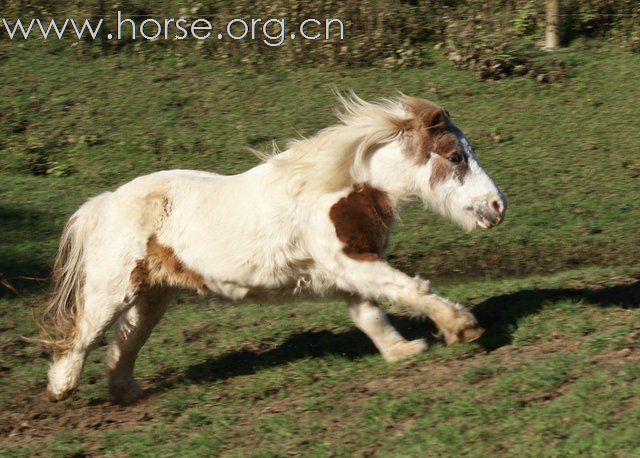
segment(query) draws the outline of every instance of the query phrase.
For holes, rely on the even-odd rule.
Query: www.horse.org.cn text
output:
[[[336,40],[341,42],[347,38],[344,21],[338,18],[308,18],[298,23],[291,23],[285,18],[235,18],[223,23],[218,23],[206,18],[193,18],[183,17],[158,19],[146,16],[124,17],[119,10],[116,16],[113,30],[107,31],[104,18],[94,20],[71,18],[62,19],[20,18],[12,19],[0,18],[0,34],[4,33],[11,40],[25,40],[29,38],[59,39],[68,38],[96,40],[104,32],[108,40],[140,40],[153,41],[157,40],[176,41],[192,39],[197,40],[245,40],[260,41],[271,47],[278,47],[291,40],[322,41]]]

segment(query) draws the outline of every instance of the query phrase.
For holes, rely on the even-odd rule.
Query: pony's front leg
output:
[[[385,360],[389,362],[394,362],[409,356],[424,352],[427,348],[427,342],[423,339],[418,339],[411,341],[407,341],[390,323],[384,311],[373,301],[365,300],[357,296],[350,296],[347,301],[350,315],[357,327],[369,337],[380,352]]]
[[[415,280],[423,284],[422,291],[425,291],[416,298],[409,296],[400,300],[419,312],[427,315],[438,327],[447,344],[450,345],[456,343],[470,342],[476,340],[484,333],[484,329],[480,327],[474,315],[465,307],[460,304],[452,302],[429,291],[429,283],[417,277]]]
[[[380,297],[385,297],[390,300],[401,304],[421,314],[428,316],[439,328],[447,344],[472,341],[480,337],[484,331],[479,325],[475,317],[465,307],[454,303],[431,292],[428,282],[418,277],[411,277],[393,268],[382,260],[370,261],[356,261],[345,256],[342,260],[338,285],[343,290],[374,300]]]

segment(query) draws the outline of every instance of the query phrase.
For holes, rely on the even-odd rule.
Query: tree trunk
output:
[[[545,49],[552,50],[558,49],[560,43],[559,36],[559,0],[547,0],[546,5],[546,44]]]

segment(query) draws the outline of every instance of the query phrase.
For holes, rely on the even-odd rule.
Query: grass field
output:
[[[578,44],[560,53],[570,67],[570,78],[558,84],[540,84],[526,77],[482,83],[434,55],[432,65],[414,69],[239,68],[188,56],[143,57],[127,54],[82,60],[66,47],[0,44],[0,278],[21,295],[0,286],[0,456],[181,455],[280,456],[377,455],[638,456],[640,452],[640,230],[640,119],[638,115],[640,57],[594,41],[589,46]],[[287,138],[310,134],[332,122],[331,84],[352,89],[365,98],[393,95],[397,91],[433,99],[446,106],[477,149],[484,164],[511,201],[506,223],[493,230],[466,234],[415,205],[408,208],[390,241],[389,260],[399,268],[431,278],[439,292],[470,305],[488,331],[479,342],[447,348],[432,338],[429,353],[395,365],[385,364],[365,337],[352,327],[342,303],[330,301],[237,305],[185,296],[173,306],[141,354],[137,370],[148,397],[130,408],[113,405],[108,398],[101,350],[92,354],[78,394],[57,406],[44,401],[46,354],[19,336],[34,337],[30,306],[41,302],[60,230],[71,212],[90,196],[147,172],[168,168],[196,168],[235,174],[257,163],[246,147],[266,148],[272,138],[282,144]],[[433,329],[389,303],[395,324],[408,336],[429,336]]]
[[[442,292],[472,305],[487,333],[479,342],[451,347],[432,341],[429,353],[394,365],[385,364],[368,340],[350,324],[343,304],[332,302],[295,303],[287,306],[251,304],[242,305],[212,304],[188,298],[173,306],[141,354],[137,371],[149,393],[147,398],[133,406],[121,407],[109,402],[102,363],[104,351],[97,351],[91,356],[80,391],[70,400],[55,406],[44,399],[46,359],[40,350],[17,338],[34,332],[26,309],[19,300],[0,301],[2,309],[0,404],[0,445],[8,456],[48,455],[183,456],[218,454],[249,456],[389,454],[407,456],[499,455],[518,456],[635,456],[639,453],[640,389],[640,268],[595,268],[526,279],[476,282],[441,288]],[[428,336],[433,329],[408,317],[391,305],[392,320],[406,336]]]

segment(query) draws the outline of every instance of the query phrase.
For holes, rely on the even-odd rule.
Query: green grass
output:
[[[640,219],[640,123],[636,104],[640,91],[634,76],[640,72],[640,57],[608,46],[567,50],[561,55],[571,66],[573,76],[563,84],[545,85],[524,77],[493,83],[476,82],[470,72],[455,69],[436,58],[433,66],[414,69],[350,69],[294,68],[255,69],[223,66],[195,55],[147,58],[126,54],[88,60],[76,57],[65,49],[37,47],[37,43],[23,48],[6,44],[0,77],[0,150],[0,215],[6,232],[0,242],[0,270],[6,277],[47,272],[63,222],[87,197],[114,187],[140,174],[167,168],[193,168],[238,173],[258,163],[247,147],[266,148],[272,138],[282,144],[289,138],[310,134],[332,123],[335,104],[329,85],[353,89],[365,98],[392,95],[398,91],[430,98],[444,104],[475,145],[486,167],[510,199],[510,210],[505,224],[491,231],[465,234],[416,205],[408,209],[392,240],[389,255],[395,265],[433,277],[457,275],[474,276],[551,271],[588,265],[619,265],[636,263],[640,256],[640,232],[635,230]],[[48,175],[35,176],[32,170],[50,170]]]
[[[637,456],[640,452],[639,316],[640,202],[640,120],[637,116],[639,57],[606,45],[570,48],[561,53],[573,76],[562,84],[542,85],[524,77],[485,84],[434,56],[434,65],[415,69],[244,68],[224,66],[196,55],[143,57],[124,54],[85,60],[65,47],[0,43],[0,278],[16,286],[22,297],[0,288],[0,456],[146,455],[309,456],[377,454],[381,456],[503,455],[510,456]],[[173,306],[142,353],[136,370],[149,394],[145,400],[126,408],[110,404],[100,349],[90,356],[80,391],[70,400],[54,406],[43,399],[47,357],[34,343],[19,338],[36,336],[29,305],[39,305],[43,284],[27,278],[48,276],[60,230],[71,213],[88,197],[150,171],[179,167],[237,173],[257,163],[246,147],[266,148],[272,138],[282,144],[287,138],[310,134],[333,122],[331,84],[352,89],[367,99],[399,92],[427,97],[445,105],[476,146],[484,164],[509,197],[511,206],[505,223],[494,230],[465,234],[416,205],[409,207],[394,232],[389,252],[390,262],[411,274],[418,272],[432,279],[438,292],[472,306],[487,331],[480,341],[448,348],[432,340],[427,354],[398,364],[386,365],[366,338],[352,327],[343,304],[332,301],[234,305],[184,296]],[[399,307],[388,305],[396,325],[409,337],[430,336],[429,324],[411,320]]]
[[[0,446],[8,456],[24,456],[47,449],[51,455],[93,454],[122,455],[174,455],[281,456],[288,453],[316,456],[376,453],[382,456],[502,455],[551,456],[603,455],[632,456],[640,452],[637,424],[640,419],[640,311],[640,267],[630,268],[593,268],[516,280],[482,281],[440,288],[442,293],[471,305],[488,332],[479,342],[451,347],[433,341],[427,354],[396,364],[385,364],[365,336],[352,328],[343,303],[330,301],[232,305],[185,298],[173,306],[140,356],[136,372],[151,394],[143,401],[126,409],[109,403],[100,349],[91,355],[79,392],[70,400],[54,406],[43,399],[46,359],[35,347],[16,338],[34,334],[27,309],[21,301],[4,299],[0,304],[4,327],[0,340],[3,351],[0,364],[6,371],[0,382],[0,431],[19,431],[18,435],[0,438]],[[389,306],[395,324],[408,336],[429,336],[427,324],[407,318],[400,308]]]

